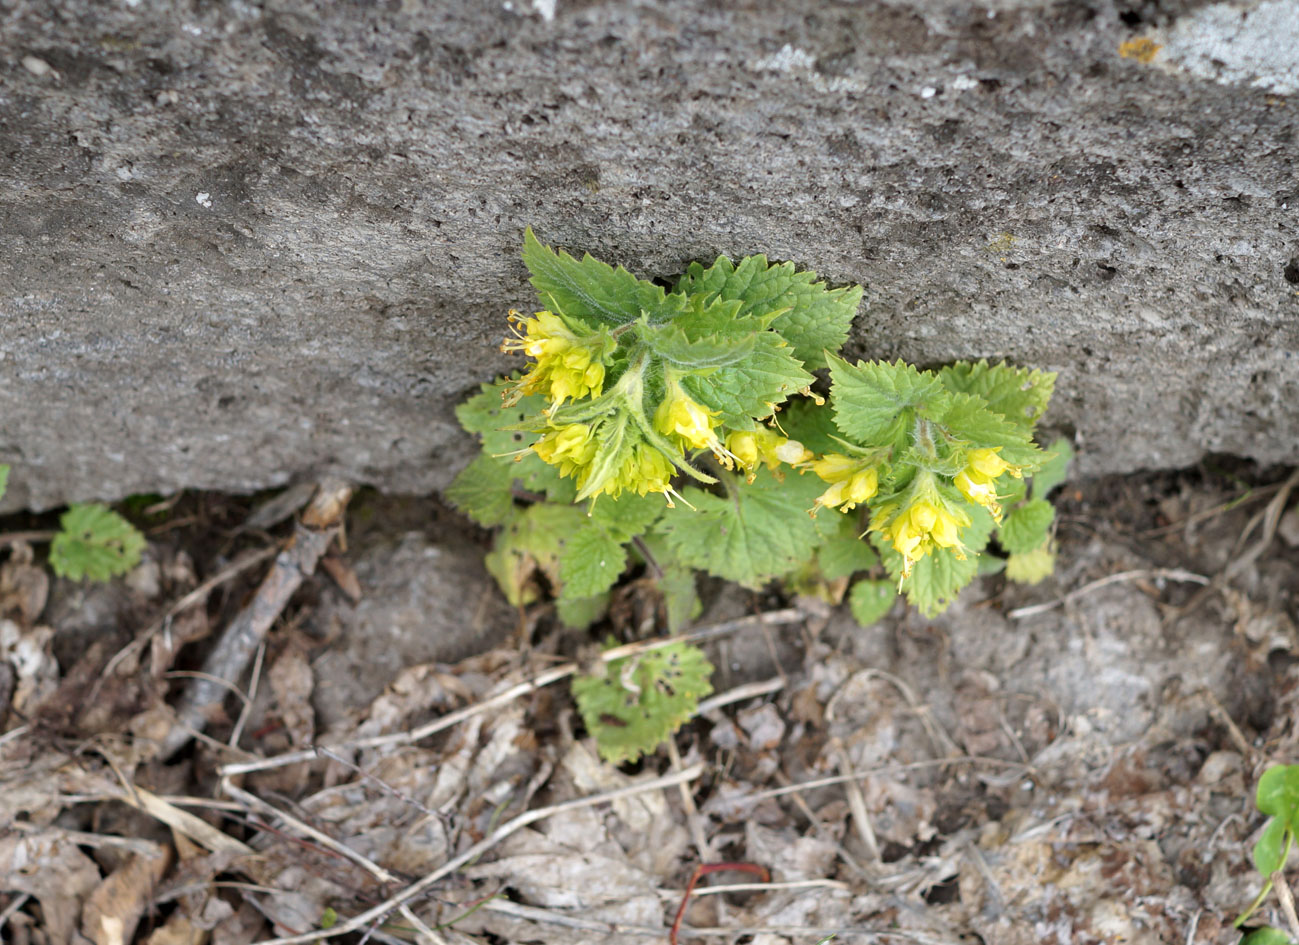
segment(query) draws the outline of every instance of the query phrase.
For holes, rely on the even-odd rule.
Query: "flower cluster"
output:
[[[998,502],[995,480],[1005,472],[1018,478],[1022,475],[1020,467],[1010,465],[997,455],[1000,448],[983,448],[973,450],[968,454],[966,467],[955,476],[954,483],[963,496],[987,509],[997,523],[1001,522],[1002,510]]]
[[[675,379],[668,379],[665,397],[654,414],[654,426],[657,431],[669,437],[681,448],[708,449],[720,455],[724,449],[715,431],[718,424],[720,415],[718,411],[711,410],[690,398]]]
[[[823,507],[840,508],[844,511],[850,511],[860,504],[867,502],[877,494],[879,485],[879,471],[871,461],[840,454],[830,453],[811,463],[811,469],[820,478],[832,485],[816,499],[811,515]]]
[[[903,559],[903,577],[909,576],[914,563],[936,548],[952,549],[958,559],[966,557],[959,536],[960,530],[971,523],[969,515],[959,508],[947,503],[934,491],[930,490],[930,496],[915,498],[904,507],[893,505],[882,507],[872,519],[870,530],[882,533]]]
[[[517,311],[511,310],[509,316],[516,337],[504,340],[501,346],[502,353],[521,351],[536,362],[514,387],[512,394],[515,401],[527,394],[544,393],[551,404],[552,412],[566,401],[599,396],[603,389],[605,377],[605,362],[615,343],[605,332],[581,338],[558,316],[548,311],[537,312],[533,318],[522,318]]]
[[[732,431],[724,442],[729,459],[723,458],[723,464],[728,468],[738,467],[745,472],[747,481],[752,482],[760,463],[779,477],[779,469],[782,463],[797,467],[811,460],[814,455],[799,442],[780,435],[768,428],[760,426],[755,431]]]

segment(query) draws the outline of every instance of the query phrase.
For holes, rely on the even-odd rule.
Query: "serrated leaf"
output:
[[[125,519],[102,504],[74,504],[60,518],[61,530],[52,541],[49,558],[50,564],[56,575],[74,580],[88,579],[93,581],[106,582],[129,571],[138,564],[146,544],[144,536]]]
[[[698,616],[702,608],[696,585],[695,571],[681,563],[660,534],[655,533],[644,536],[637,551],[643,551],[653,563],[650,573],[656,573],[655,586],[662,597],[669,632],[676,633]]]
[[[678,321],[648,328],[639,333],[642,339],[656,355],[680,369],[692,371],[727,367],[747,358],[754,349],[757,333],[763,329],[756,321],[750,319],[740,323],[740,330],[720,331],[703,335],[692,334]]]
[[[624,542],[647,532],[666,510],[664,498],[656,493],[641,495],[631,492],[625,492],[616,498],[600,496],[591,508],[589,514],[590,521],[609,532],[612,536]]]
[[[869,627],[888,613],[897,597],[896,582],[889,580],[881,580],[875,581],[863,580],[857,582],[852,586],[849,596],[850,609],[856,622],[863,627]]]
[[[951,549],[935,549],[914,564],[911,575],[903,584],[907,600],[925,616],[932,618],[948,608],[962,589],[968,585],[978,573],[976,555],[970,554],[960,560]],[[886,567],[895,580],[901,576],[901,558],[890,548],[882,553]]]
[[[935,417],[951,434],[974,447],[982,448],[995,447],[1000,448],[999,457],[1014,465],[1035,468],[1043,456],[1026,431],[989,408],[986,402],[976,395],[956,393]]]
[[[523,259],[531,274],[531,281],[544,305],[569,317],[613,327],[636,321],[644,312],[651,322],[667,320],[682,310],[685,300],[679,296],[668,296],[663,288],[636,277],[622,267],[615,268],[586,254],[580,261],[563,251],[557,252],[537,240],[530,227],[525,232]]]
[[[805,371],[779,336],[771,332],[759,332],[754,337],[754,349],[742,362],[704,374],[689,375],[682,380],[683,385],[696,400],[721,412],[723,421],[727,426],[737,429],[751,429],[753,420],[768,417],[772,412],[772,405],[782,404],[787,398],[811,384],[814,378]]]
[[[684,496],[696,509],[686,508],[682,503],[666,512],[656,528],[678,560],[685,565],[754,589],[810,558],[821,538],[815,523],[807,513],[824,486],[816,477],[788,475],[781,484],[764,468],[760,468],[752,485],[727,474],[725,481],[729,494],[723,498],[693,487],[684,490]]]
[[[1056,377],[1054,373],[1014,367],[1004,362],[991,366],[986,359],[976,362],[960,362],[944,368],[938,374],[951,391],[978,395],[994,410],[1028,434],[1046,410],[1051,398]]]
[[[848,577],[857,572],[866,570],[878,563],[879,559],[869,541],[858,537],[861,531],[855,516],[835,513],[842,521],[842,527],[833,535],[825,539],[816,552],[818,569],[822,578],[831,581]],[[829,518],[832,513],[822,512],[817,521],[823,516]]]
[[[702,606],[696,584],[695,573],[688,568],[676,567],[664,570],[656,585],[663,597],[668,631],[672,633],[676,633],[701,614]]]
[[[718,298],[743,302],[742,315],[776,315],[770,326],[785,338],[794,349],[794,356],[812,370],[825,366],[824,351],[837,352],[845,341],[863,293],[860,285],[831,290],[810,271],[798,272],[792,263],[769,264],[764,255],[745,257],[737,267],[727,257],[721,257],[709,268],[694,263],[676,287],[679,292],[702,295],[710,301]]]
[[[564,550],[560,556],[561,599],[590,597],[608,591],[626,567],[627,554],[622,542],[614,538],[601,528],[589,524],[566,538]]]
[[[463,512],[480,525],[490,527],[504,523],[515,512],[512,490],[514,475],[509,466],[483,453],[475,458],[453,481],[443,493],[450,504]]]
[[[612,764],[634,761],[657,746],[694,715],[699,699],[713,692],[709,679],[713,668],[699,648],[681,642],[610,662],[603,675],[579,676],[573,679],[572,690],[588,732],[594,736],[601,756]]]
[[[1049,542],[1026,553],[1011,553],[1006,562],[1005,571],[1007,578],[1018,583],[1029,585],[1035,585],[1051,575],[1054,571],[1055,563],[1055,553]]]
[[[1054,506],[1042,499],[1034,499],[1014,508],[1005,515],[998,531],[998,540],[1004,549],[1013,554],[1021,554],[1033,551],[1046,543],[1055,513]]]
[[[546,463],[534,454],[520,452],[540,439],[540,434],[509,428],[528,423],[546,410],[547,402],[541,395],[529,395],[508,408],[502,404],[506,381],[483,385],[478,393],[456,407],[456,417],[467,432],[478,434],[482,441],[484,454],[508,466],[513,476],[529,491],[544,494],[555,503],[573,502],[576,492],[573,480],[562,478],[556,468]]]
[[[1066,480],[1068,467],[1074,456],[1074,451],[1068,440],[1059,437],[1046,449],[1047,457],[1032,477],[1032,490],[1034,498],[1046,499],[1051,490]]]
[[[556,613],[561,623],[566,627],[576,630],[584,630],[602,617],[607,612],[610,594],[604,593],[590,597],[580,598],[560,597],[556,602]]]
[[[831,412],[807,397],[799,397],[790,401],[776,417],[779,431],[789,438],[798,442],[817,455],[834,452],[842,452],[845,447],[836,439],[840,434]]]
[[[839,358],[831,358],[830,373],[832,382],[831,399],[836,424],[845,437],[866,448],[890,446],[900,451],[906,447],[908,435],[917,410],[942,405],[948,395],[937,377],[903,362],[860,362],[856,367]]]
[[[559,560],[568,536],[576,534],[586,522],[586,516],[578,506],[538,503],[516,513],[497,535],[494,549],[486,557],[487,566],[511,604],[518,606],[533,602],[540,595],[535,575],[541,573],[552,587],[560,585]]]

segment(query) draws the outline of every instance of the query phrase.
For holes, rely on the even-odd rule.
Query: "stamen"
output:
[[[678,499],[694,512],[698,509],[690,503],[685,497],[670,486],[665,487],[664,494],[667,499],[669,508],[676,508],[671,498],[674,497]]]

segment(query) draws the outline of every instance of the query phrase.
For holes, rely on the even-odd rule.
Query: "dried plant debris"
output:
[[[896,608],[868,630],[824,605],[721,624],[709,646],[719,689],[665,750],[620,767],[604,762],[561,680],[573,671],[555,652],[567,637],[540,638],[528,656],[512,646],[397,668],[383,691],[348,684],[346,663],[330,655],[354,612],[371,628],[379,609],[354,607],[329,575],[354,574],[368,602],[393,558],[391,545],[314,577],[270,625],[252,666],[230,681],[200,740],[168,762],[162,747],[177,742],[176,693],[267,574],[274,547],[200,568],[183,548],[152,547],[124,587],[75,607],[18,545],[0,570],[0,923],[5,940],[26,945],[245,945],[272,940],[583,943],[666,941],[696,864],[730,862],[769,870],[769,883],[741,871],[706,874],[685,903],[678,941],[743,941],[765,945],[916,942],[1236,944],[1231,921],[1258,891],[1249,851],[1265,820],[1252,806],[1253,786],[1267,764],[1299,760],[1299,665],[1295,627],[1296,557],[1274,489],[1249,492],[1193,478],[1096,482],[1062,500],[1058,574],[1035,588],[1008,589],[991,577],[932,621]],[[1257,921],[1283,923],[1267,903]],[[735,618],[756,598],[729,601]]]

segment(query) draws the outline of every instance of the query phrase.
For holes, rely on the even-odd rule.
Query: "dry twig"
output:
[[[294,536],[279,554],[253,599],[224,630],[217,644],[203,665],[203,674],[221,680],[236,680],[244,672],[270,628],[293,594],[314,571],[317,563],[341,528],[343,513],[352,493],[352,486],[330,479],[322,483],[296,528]],[[225,686],[212,679],[198,678],[190,683],[176,708],[178,723],[163,743],[162,758],[170,757],[206,726],[210,712],[224,700]]]
[[[1208,585],[1212,582],[1207,577],[1181,569],[1139,569],[1116,573],[1090,582],[1052,601],[1015,609],[1007,614],[1008,619],[1018,620],[1049,611],[1109,585],[1142,579],[1169,580]]]
[[[543,672],[482,701],[451,712],[413,730],[352,740],[285,753],[256,761],[227,764],[218,771],[223,777],[276,768],[295,763],[314,760],[325,751],[339,752],[396,745],[411,744],[452,727],[467,719],[522,697],[579,672],[580,668],[576,662],[568,662]],[[803,612],[791,608],[720,623],[672,637],[627,644],[603,652],[599,657],[604,663],[682,642],[699,642],[745,629],[767,625],[796,622],[804,619]]]

